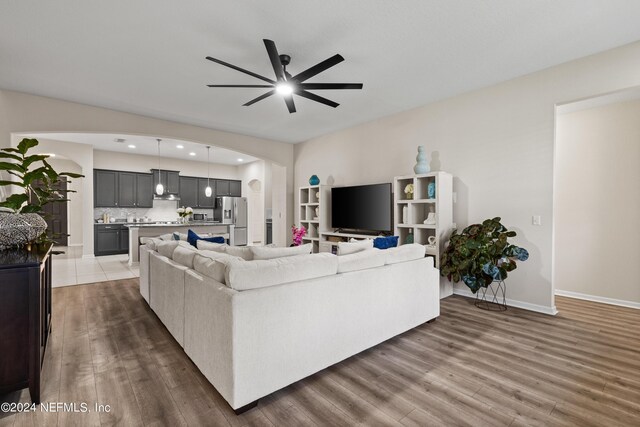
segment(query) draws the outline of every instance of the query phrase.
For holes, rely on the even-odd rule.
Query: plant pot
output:
[[[15,246],[21,246],[28,243],[32,243],[46,231],[47,225],[44,219],[39,215],[35,213],[18,214],[8,213],[0,213],[0,249],[3,249]]]

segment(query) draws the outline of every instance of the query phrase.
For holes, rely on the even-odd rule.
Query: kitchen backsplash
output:
[[[153,200],[153,208],[94,208],[94,219],[100,219],[106,211],[112,218],[126,218],[131,215],[137,218],[148,217],[155,221],[174,221],[178,219],[177,208],[181,206],[179,201],[163,200]],[[206,213],[210,219],[213,217],[213,209],[194,209],[194,213]]]

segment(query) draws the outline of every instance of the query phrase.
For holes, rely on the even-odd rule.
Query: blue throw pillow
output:
[[[195,247],[197,247],[197,241],[199,240],[203,240],[208,242],[217,243],[223,244],[226,243],[224,237],[220,236],[210,237],[201,237],[194,232],[190,229],[189,228],[187,235],[187,239],[188,243]]]
[[[389,236],[387,237],[378,237],[374,239],[374,243],[373,244],[374,248],[382,249],[386,249],[390,248],[395,247],[399,244],[398,243],[399,236]]]

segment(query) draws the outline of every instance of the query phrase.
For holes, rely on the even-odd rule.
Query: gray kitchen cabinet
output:
[[[160,181],[164,187],[164,192],[170,194],[179,194],[180,188],[180,177],[178,171],[173,171],[152,169],[153,177],[153,184],[154,190],[157,185]]]
[[[215,198],[217,195],[217,189],[214,180],[209,180],[206,178],[197,178],[198,183],[197,187],[198,207],[201,208],[213,208],[215,204]],[[208,184],[208,180],[210,184],[212,189],[212,197],[205,197],[205,190]]]
[[[216,195],[219,196],[230,196],[230,184],[229,180],[216,180],[215,183]]]
[[[152,174],[148,173],[136,173],[136,207],[143,208],[149,208],[153,207],[153,178]]]
[[[192,177],[181,176],[179,179],[180,200],[179,205],[186,207],[198,208],[198,178]]]
[[[137,174],[132,172],[118,172],[118,185],[117,206],[122,208],[131,207],[136,207],[136,194],[137,196],[136,188]]]
[[[94,226],[94,252],[95,256],[99,256],[119,254],[128,253],[129,229],[121,224],[100,224]]]
[[[114,207],[118,206],[118,172],[116,171],[94,169],[94,207]]]
[[[240,181],[233,180],[229,181],[229,195],[233,197],[241,197],[242,193],[241,188],[241,181]]]

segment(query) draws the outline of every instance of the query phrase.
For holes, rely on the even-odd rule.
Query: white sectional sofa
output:
[[[439,316],[439,275],[430,258],[424,258],[424,246],[407,245],[383,251],[372,249],[340,257],[328,253],[290,256],[256,261],[234,249],[218,248],[214,251],[196,249],[185,243],[151,241],[141,249],[140,272],[140,291],[147,302],[194,363],[238,414],[255,405],[258,399],[349,357]]]

